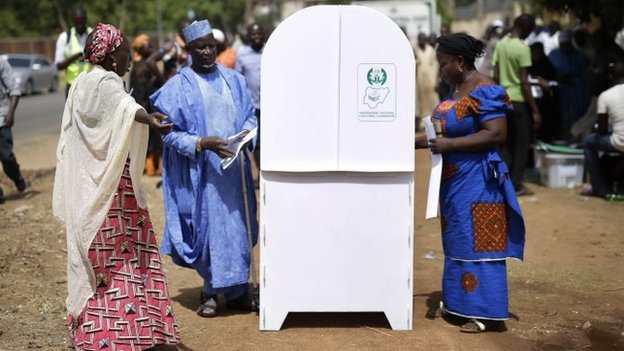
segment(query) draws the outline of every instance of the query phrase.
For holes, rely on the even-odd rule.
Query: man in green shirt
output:
[[[530,48],[524,41],[535,27],[535,18],[528,14],[523,14],[515,19],[511,33],[499,41],[496,46],[493,57],[494,71],[494,79],[505,88],[513,104],[514,111],[507,116],[508,133],[507,141],[503,149],[503,157],[510,168],[511,179],[518,196],[532,193],[522,185],[522,178],[527,158],[532,133],[530,128],[537,129],[541,126],[541,116],[531,93],[530,85],[528,81],[528,70],[532,64]]]
[[[92,28],[87,26],[87,13],[82,7],[78,6],[73,9],[71,13],[71,18],[73,25],[69,30],[60,34],[56,42],[55,57],[55,62],[56,66],[59,71],[65,70],[65,81],[66,85],[65,92],[65,97],[67,98],[70,86],[80,73],[90,70],[91,65],[83,61],[82,55],[88,34],[91,32]]]

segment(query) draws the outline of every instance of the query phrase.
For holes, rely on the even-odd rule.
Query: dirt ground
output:
[[[536,195],[520,199],[527,227],[527,242],[524,262],[508,262],[511,318],[507,323],[508,332],[473,335],[461,334],[457,327],[441,319],[429,320],[424,317],[427,307],[439,299],[442,259],[438,220],[423,220],[429,162],[427,153],[420,150],[417,154],[414,275],[414,327],[412,331],[391,331],[383,314],[371,313],[290,314],[281,332],[259,332],[257,314],[231,314],[211,319],[200,318],[194,312],[202,282],[193,271],[174,266],[169,258],[165,258],[165,266],[184,345],[165,350],[385,350],[536,350],[541,351],[624,350],[624,202],[611,202],[579,196],[578,189],[550,189],[530,184]],[[25,195],[15,194],[12,186],[2,174],[0,180],[10,199],[0,207],[0,350],[64,350],[67,338],[65,301],[66,293],[66,255],[64,229],[52,216],[51,203],[56,136],[51,135],[17,142],[16,154],[33,186]],[[163,219],[162,194],[155,187],[158,178],[144,178],[150,190],[150,210],[156,231],[162,233]]]

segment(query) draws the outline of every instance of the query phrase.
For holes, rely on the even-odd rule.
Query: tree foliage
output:
[[[189,19],[189,14],[194,14],[195,18],[207,18],[213,26],[228,30],[235,31],[238,25],[243,22],[246,6],[246,0],[188,0],[184,1],[174,0],[110,0],[88,1],[53,0],[3,0],[0,4],[0,38],[34,36],[43,36],[54,35],[64,30],[61,17],[70,25],[70,11],[76,6],[81,5],[88,12],[88,23],[93,26],[97,22],[110,23],[121,26],[125,33],[132,35],[142,32],[155,32],[158,27],[158,7],[160,6],[163,29],[168,32],[175,31],[178,23],[182,20]],[[57,8],[61,9],[60,14]]]
[[[533,0],[535,5],[552,10],[556,10],[566,12],[570,12],[582,21],[588,21],[591,15],[595,15],[601,19],[606,29],[610,32],[614,32],[622,27],[624,16],[624,11],[622,11],[622,6],[624,2],[621,0]]]

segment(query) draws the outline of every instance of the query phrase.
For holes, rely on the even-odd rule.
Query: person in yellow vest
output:
[[[87,12],[81,7],[77,7],[72,11],[71,18],[73,25],[69,30],[61,33],[58,38],[56,43],[55,60],[55,65],[59,71],[65,70],[65,82],[66,84],[65,93],[66,98],[70,87],[75,78],[81,73],[90,69],[91,65],[83,61],[82,55],[87,37],[93,28],[87,26]]]

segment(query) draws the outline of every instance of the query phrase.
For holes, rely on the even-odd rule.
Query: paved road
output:
[[[40,94],[28,96],[21,96],[15,118],[15,124],[12,130],[16,142],[31,138],[54,133],[58,134],[64,106],[64,93],[61,91],[49,94]]]

